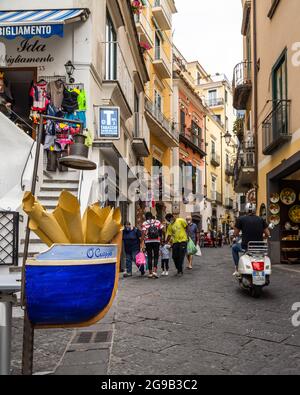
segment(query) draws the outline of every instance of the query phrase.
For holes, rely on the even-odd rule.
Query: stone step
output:
[[[79,184],[79,180],[77,179],[44,179],[43,182],[43,184],[56,184],[54,183],[61,184]]]
[[[48,192],[51,193],[57,192],[61,192],[64,188],[60,187],[42,187],[41,186],[40,193],[45,194]],[[78,191],[78,187],[69,187],[67,190],[70,192],[76,192]]]

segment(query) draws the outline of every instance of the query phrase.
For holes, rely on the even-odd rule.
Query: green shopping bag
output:
[[[196,255],[198,251],[197,248],[194,243],[192,239],[190,237],[189,239],[187,249],[187,255],[190,256]]]

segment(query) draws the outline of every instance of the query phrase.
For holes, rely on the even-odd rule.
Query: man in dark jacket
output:
[[[134,262],[135,264],[137,254],[140,252],[140,240],[142,235],[140,231],[135,227],[132,227],[130,223],[128,221],[125,225],[123,232],[123,241],[126,257],[126,273],[124,274],[124,278],[132,277],[132,263]],[[144,269],[141,270],[142,275],[144,275]]]

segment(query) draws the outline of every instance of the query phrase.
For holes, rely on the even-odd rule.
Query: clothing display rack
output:
[[[48,83],[52,82],[53,81],[62,80],[65,84],[66,82],[66,76],[62,76],[56,75],[58,76],[39,76],[38,81],[43,80]]]

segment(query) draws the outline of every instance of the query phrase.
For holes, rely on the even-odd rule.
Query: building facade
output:
[[[198,159],[201,164],[198,167],[202,173],[203,199],[201,206],[201,223],[204,230],[219,229],[226,233],[235,220],[237,205],[237,198],[233,188],[233,167],[236,149],[236,140],[232,132],[233,127],[234,113],[232,103],[232,89],[230,84],[226,78],[222,76],[214,81],[203,68],[199,62],[187,62],[177,49],[175,49],[175,67],[181,69],[181,78],[191,89],[193,98],[197,97],[198,109],[198,117],[193,117],[198,120],[201,139],[201,150]],[[174,102],[177,100],[179,110],[177,117],[179,125],[184,124],[183,120],[184,116],[180,107],[188,108],[185,97],[185,103],[179,95],[176,99],[176,90],[174,90]],[[225,139],[227,131],[230,136]],[[180,151],[182,156],[184,151]]]
[[[80,88],[86,95],[85,127],[92,136],[93,143],[90,149],[90,157],[97,165],[97,171],[83,174],[80,178],[80,198],[83,209],[93,201],[108,202],[121,206],[123,218],[135,222],[137,207],[135,202],[136,196],[127,196],[130,183],[136,179],[137,174],[131,170],[142,164],[144,157],[149,155],[150,140],[149,129],[145,117],[145,98],[144,85],[149,81],[149,77],[140,45],[134,17],[134,10],[130,1],[112,1],[100,0],[96,2],[91,0],[80,1],[74,0],[50,1],[2,1],[1,6],[1,71],[12,86],[19,84],[20,89],[14,100],[21,117],[31,123],[28,95],[32,83],[62,81],[67,89]],[[119,137],[115,139],[100,137],[100,110],[102,106],[120,108],[120,130]],[[35,33],[29,36],[21,33],[12,38],[8,36],[8,32],[14,32],[20,25],[29,29],[35,29]],[[74,68],[73,76],[74,83],[70,84],[65,67],[69,61]],[[108,177],[100,171],[108,166],[114,169],[114,177]],[[106,193],[114,189],[116,191],[114,199]],[[120,174],[121,168],[125,171],[126,177]],[[103,187],[103,175],[106,180]]]
[[[260,214],[266,216],[275,226],[272,236],[272,259],[274,263],[293,263],[299,261],[300,243],[299,239],[300,187],[300,158],[299,154],[300,146],[300,117],[298,109],[300,100],[298,88],[300,78],[299,69],[299,25],[296,16],[300,10],[300,3],[296,0],[292,0],[287,2],[276,0],[270,2],[266,0],[258,1],[243,1],[244,13],[242,31],[244,38],[244,61],[235,68],[235,107],[240,110],[246,110],[242,136],[244,145],[244,151],[251,153],[248,158],[248,163],[252,171],[247,175],[243,174],[240,183],[247,187],[254,187],[257,194],[257,201]]]
[[[172,94],[172,49],[173,45],[172,34],[172,15],[177,12],[174,0],[146,0],[141,2],[142,8],[135,16],[140,42],[144,52],[144,56],[147,68],[150,78],[150,82],[146,84],[145,89],[146,96],[145,101],[145,113],[150,132],[150,156],[144,160],[147,173],[157,181],[158,186],[153,197],[149,199],[146,209],[150,210],[162,220],[167,211],[172,211],[173,192],[172,181],[172,177],[170,171],[173,165],[173,149],[179,146],[179,134],[173,119]],[[161,191],[162,187],[162,183],[167,192],[164,197]],[[152,170],[154,166],[157,170]]]

